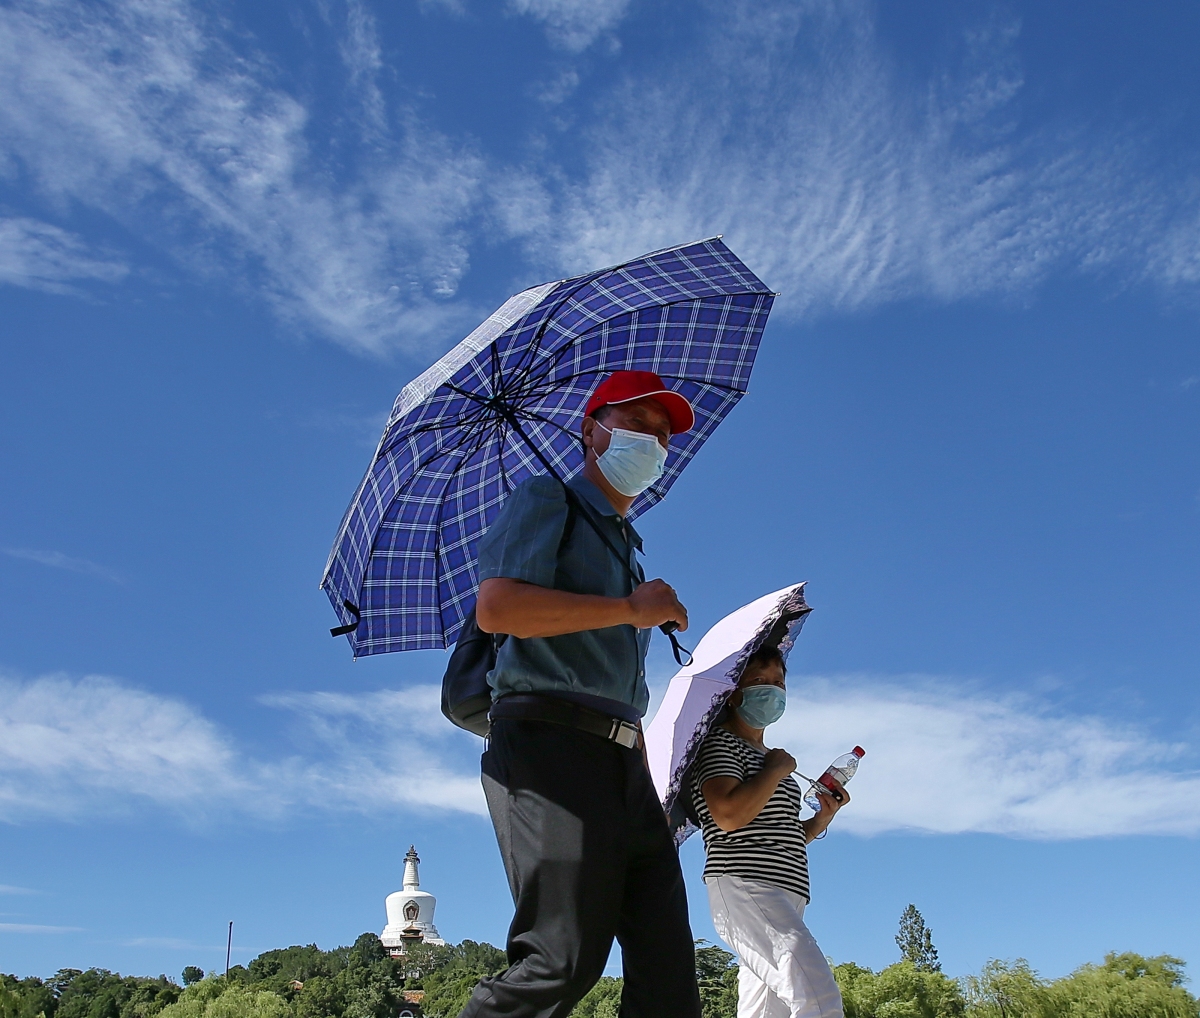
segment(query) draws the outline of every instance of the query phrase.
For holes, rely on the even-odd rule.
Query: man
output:
[[[636,556],[642,541],[625,517],[635,497],[661,476],[670,435],[690,430],[695,419],[690,405],[652,372],[619,371],[599,385],[586,406],[581,432],[586,457],[582,474],[568,482],[574,507],[558,479],[534,476],[515,490],[480,545],[477,621],[483,631],[507,634],[489,678],[493,693],[492,726],[482,765],[484,787],[516,908],[507,944],[510,969],[480,983],[460,1018],[563,1018],[602,974],[615,936],[622,948],[625,979],[621,1018],[698,1018],[700,1012],[684,883],[675,850],[643,757],[640,720],[649,703],[643,665],[652,628],[671,621],[686,630],[687,614],[672,588],[659,578],[646,582]]]

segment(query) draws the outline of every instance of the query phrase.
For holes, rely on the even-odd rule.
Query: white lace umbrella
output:
[[[652,777],[678,845],[696,830],[694,814],[687,795],[678,794],[700,745],[739,680],[752,653],[764,646],[777,646],[785,660],[811,609],[804,600],[804,582],[767,594],[723,618],[708,631],[696,647],[690,664],[680,669],[672,679],[662,702],[644,735]]]

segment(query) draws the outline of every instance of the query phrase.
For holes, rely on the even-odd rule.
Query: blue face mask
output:
[[[744,687],[742,691],[742,703],[736,709],[741,718],[752,728],[763,729],[775,722],[783,715],[786,707],[786,694],[783,688],[769,684]]]
[[[662,476],[668,454],[655,436],[618,428],[609,430],[597,421],[598,425],[612,436],[608,448],[597,460],[598,468],[616,491],[628,497],[636,497]]]

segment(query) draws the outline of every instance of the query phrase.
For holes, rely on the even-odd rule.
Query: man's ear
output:
[[[589,416],[584,418],[581,424],[581,438],[586,450],[592,450],[593,446],[596,423],[595,418]]]

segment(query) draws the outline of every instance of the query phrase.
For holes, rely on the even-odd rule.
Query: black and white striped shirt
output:
[[[742,782],[762,770],[765,752],[717,725],[712,729],[702,745],[692,768],[692,791],[695,807],[702,823],[702,832],[707,855],[703,878],[730,875],[767,882],[799,894],[808,900],[810,896],[805,833],[798,819],[803,797],[799,785],[790,775],[781,781],[760,813],[746,826],[731,832],[723,831],[714,821],[702,794],[703,783],[715,777],[732,777]]]

